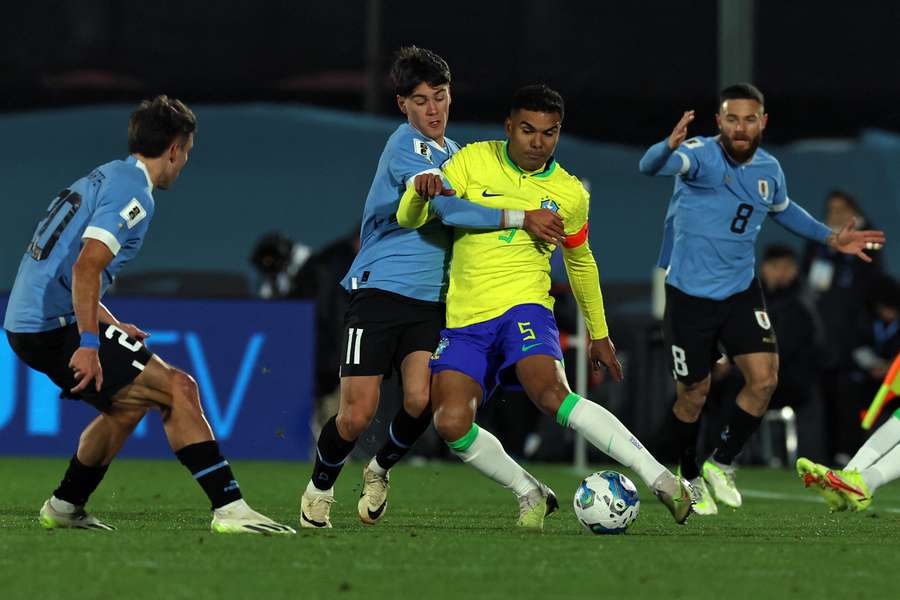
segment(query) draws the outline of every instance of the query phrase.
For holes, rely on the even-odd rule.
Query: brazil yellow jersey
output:
[[[539,304],[553,310],[553,299],[550,295],[550,255],[556,247],[533,237],[524,230],[485,231],[456,228],[452,252],[447,300],[447,326],[453,328],[463,327],[498,317],[514,306],[531,303]],[[506,141],[486,141],[472,144],[457,152],[443,167],[444,175],[459,197],[485,206],[518,210],[550,209],[558,212],[565,224],[565,233],[573,240],[586,236],[589,205],[589,195],[579,180],[567,172],[553,160],[538,172],[524,172],[509,159]]]

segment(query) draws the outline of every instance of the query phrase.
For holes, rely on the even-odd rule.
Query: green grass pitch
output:
[[[738,481],[746,496],[742,510],[725,509],[716,517],[692,517],[684,527],[676,526],[647,489],[640,486],[641,514],[627,535],[593,536],[583,532],[573,515],[571,499],[581,475],[563,466],[531,466],[531,470],[559,493],[563,510],[548,519],[543,534],[524,533],[515,529],[516,504],[511,495],[461,464],[395,468],[389,509],[382,523],[370,528],[359,523],[354,512],[362,467],[349,464],[338,484],[332,515],[333,531],[303,531],[293,537],[220,536],[209,533],[209,511],[201,491],[176,461],[116,461],[88,508],[120,529],[116,532],[42,531],[36,520],[37,511],[65,469],[65,459],[2,458],[0,466],[0,598],[78,599],[83,598],[167,599],[292,598],[302,599],[567,598],[585,595],[595,598],[757,598],[900,598],[892,584],[900,543],[900,485],[882,488],[869,514],[830,514],[790,471],[741,470]],[[246,498],[254,507],[278,520],[297,526],[298,494],[310,474],[307,464],[239,461],[234,466]]]

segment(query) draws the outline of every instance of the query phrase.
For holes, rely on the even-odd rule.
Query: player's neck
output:
[[[149,158],[138,153],[134,153],[130,155],[143,166],[142,170],[144,171],[153,187],[158,187],[158,181],[163,169],[162,163],[160,158]]]

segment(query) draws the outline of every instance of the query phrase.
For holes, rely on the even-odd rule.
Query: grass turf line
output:
[[[37,525],[37,512],[65,469],[66,459],[1,458],[0,475],[0,597],[53,599],[102,598],[342,598],[545,598],[625,594],[633,598],[794,598],[851,595],[856,599],[896,597],[888,585],[900,546],[900,485],[880,489],[873,513],[829,515],[790,471],[740,470],[738,485],[779,498],[749,497],[740,511],[721,508],[718,517],[693,517],[679,528],[645,487],[638,485],[642,501],[640,517],[625,536],[586,535],[574,517],[571,502],[580,475],[565,467],[534,466],[529,469],[555,489],[564,508],[547,520],[544,534],[522,533],[514,527],[517,507],[511,495],[461,464],[442,464],[394,469],[388,515],[375,527],[362,526],[355,515],[362,465],[349,464],[337,486],[331,531],[305,531],[291,538],[213,535],[208,531],[210,515],[203,494],[177,461],[117,460],[88,508],[120,529],[116,532],[44,531]],[[233,465],[248,502],[263,513],[297,527],[298,496],[309,476],[309,464],[239,461]]]

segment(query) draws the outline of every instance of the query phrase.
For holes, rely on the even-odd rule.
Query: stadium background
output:
[[[127,311],[125,318],[154,329],[158,351],[199,376],[207,410],[230,456],[308,458],[316,353],[313,309],[302,301],[267,304],[234,300],[254,294],[258,281],[248,258],[261,235],[276,229],[314,251],[354,229],[384,140],[400,121],[385,73],[393,49],[412,43],[431,48],[449,60],[454,78],[449,136],[463,143],[498,136],[509,93],[520,84],[544,80],[564,94],[568,111],[558,157],[568,169],[590,182],[593,191],[591,242],[600,267],[614,336],[633,366],[629,383],[615,390],[601,385],[592,397],[611,405],[641,436],[665,409],[669,391],[650,311],[650,282],[671,182],[640,177],[635,166],[645,147],[667,135],[683,109],[699,111],[693,134],[713,134],[716,93],[721,83],[750,78],[765,91],[770,119],[764,145],[783,162],[792,198],[822,219],[825,194],[834,187],[853,191],[872,222],[890,234],[900,228],[900,67],[893,41],[900,8],[875,2],[819,2],[813,15],[807,3],[697,1],[680,3],[458,2],[437,17],[431,8],[412,1],[320,3],[274,2],[162,2],[128,5],[110,0],[87,0],[79,3],[40,1],[10,7],[0,27],[0,140],[3,216],[0,222],[0,289],[8,289],[35,222],[54,193],[98,164],[125,155],[126,116],[138,100],[162,92],[184,99],[199,115],[199,131],[188,169],[172,191],[156,193],[158,208],[148,240],[110,300]],[[44,381],[26,372],[0,343],[0,453],[66,455],[88,410],[56,400]],[[167,452],[157,426],[125,448],[130,455],[161,456]],[[800,249],[803,243],[769,222],[757,247],[778,241]],[[884,251],[888,271],[899,274],[900,245],[890,243]],[[228,300],[163,299],[172,295],[232,298]]]

